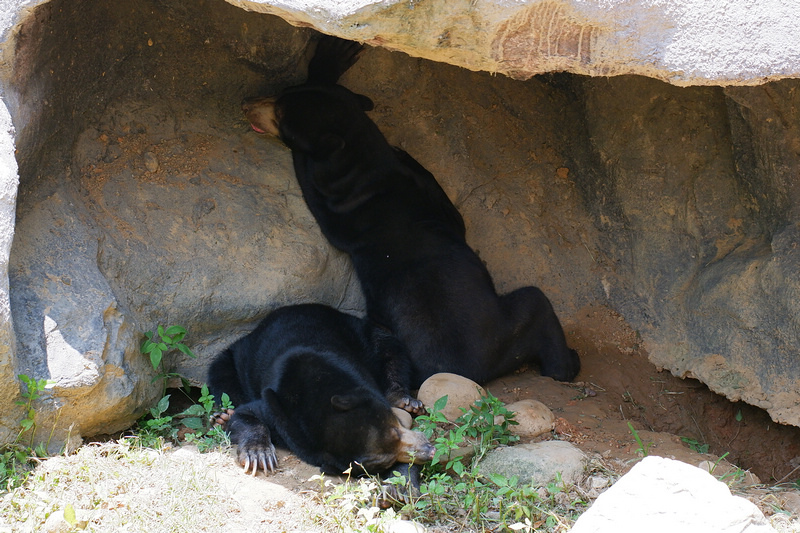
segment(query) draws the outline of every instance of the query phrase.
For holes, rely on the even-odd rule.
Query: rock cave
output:
[[[340,83],[375,100],[372,117],[390,141],[413,155],[435,175],[466,221],[468,241],[486,263],[500,292],[533,283],[548,293],[585,365],[578,379],[595,385],[612,409],[650,429],[701,440],[765,480],[782,480],[800,466],[800,268],[800,81],[786,78],[754,86],[677,86],[639,75],[597,76],[555,71],[517,79],[431,61],[371,46]],[[52,427],[51,447],[78,446],[84,437],[124,430],[159,398],[152,368],[139,351],[143,333],[159,324],[183,324],[197,358],[172,357],[171,370],[200,385],[211,356],[253,327],[270,309],[290,303],[320,302],[360,314],[362,297],[347,258],[327,244],[306,208],[293,175],[290,153],[280,142],[253,134],[239,109],[243,97],[274,93],[303,79],[315,30],[291,25],[275,15],[249,12],[220,0],[125,0],[109,2],[50,0],[26,11],[4,50],[4,97],[14,129],[19,181],[7,268],[9,285],[0,395],[9,406],[19,395],[18,373],[55,380],[37,411],[39,427]],[[0,439],[10,439],[22,412],[17,407],[0,414]],[[533,372],[516,375],[499,388],[509,392],[530,385]]]

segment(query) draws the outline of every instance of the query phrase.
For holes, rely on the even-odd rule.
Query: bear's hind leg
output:
[[[503,367],[515,366],[512,368],[504,368],[504,373],[510,372],[525,363],[532,362],[539,364],[542,375],[561,381],[571,381],[580,371],[580,360],[576,351],[568,347],[560,322],[548,298],[539,288],[530,286],[521,288],[500,297],[501,306],[508,320],[510,330],[506,353],[501,355],[499,363]]]

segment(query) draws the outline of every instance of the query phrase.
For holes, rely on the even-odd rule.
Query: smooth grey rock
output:
[[[23,212],[18,219],[17,232],[11,256],[12,310],[19,344],[17,370],[36,379],[50,379],[52,383],[35,409],[39,439],[47,438],[53,453],[65,446],[70,449],[80,443],[81,436],[118,431],[131,425],[144,406],[156,400],[162,386],[150,382],[154,373],[146,359],[139,353],[137,328],[119,308],[113,291],[100,271],[94,258],[98,256],[97,239],[73,209],[70,199],[61,190],[43,199]]]
[[[771,533],[776,532],[758,508],[751,502],[741,497],[731,495],[728,487],[703,470],[678,461],[649,455],[636,465],[610,488],[603,492],[587,511],[578,518],[570,533],[637,533],[643,531],[670,531],[686,533]]]
[[[559,475],[564,483],[571,484],[577,484],[582,480],[583,474],[588,461],[582,451],[567,441],[546,441],[536,443],[497,448],[488,452],[478,465],[480,471],[483,475],[500,474],[506,477],[518,476],[521,484],[531,483],[538,486],[546,484],[557,479]]]

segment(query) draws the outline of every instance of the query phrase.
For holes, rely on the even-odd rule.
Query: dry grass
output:
[[[71,456],[51,458],[41,464],[23,486],[5,495],[0,503],[0,532],[96,531],[101,532],[238,532],[315,531],[312,521],[316,503],[269,481],[244,476],[227,452],[198,453],[192,446],[164,452],[135,446],[129,441],[124,441],[84,446]],[[76,527],[69,527],[62,517],[70,505],[75,511]]]
[[[135,441],[124,439],[120,441],[84,446],[72,455],[51,458],[41,463],[23,486],[0,498],[0,533],[48,533],[82,531],[105,532],[201,532],[270,532],[393,531],[394,514],[377,511],[369,502],[374,490],[370,480],[342,484],[341,480],[308,480],[308,469],[298,467],[294,477],[308,482],[285,487],[276,483],[281,477],[245,476],[227,450],[199,454],[193,445],[161,451],[136,446]],[[787,495],[797,494],[797,490],[752,488],[733,491],[757,503],[778,533],[800,533],[800,520],[784,511]],[[470,531],[454,517],[439,517],[437,526],[429,525],[428,531]],[[63,517],[74,508],[75,519],[72,526]],[[582,493],[583,500],[592,501],[598,494]],[[285,471],[294,470],[293,462],[287,458]]]

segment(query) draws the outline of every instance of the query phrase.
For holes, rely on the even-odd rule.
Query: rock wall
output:
[[[588,79],[584,84],[587,122],[595,151],[608,180],[589,184],[597,200],[592,208],[604,233],[603,252],[617,259],[616,281],[607,285],[609,299],[644,338],[652,361],[680,376],[694,376],[733,400],[743,399],[768,410],[775,420],[798,424],[798,399],[790,391],[797,388],[800,366],[796,293],[798,289],[797,178],[800,167],[799,95],[797,81],[789,80],[752,88],[673,88],[645,78]]]
[[[37,409],[42,434],[55,427],[50,447],[126,427],[161,394],[148,360],[137,351],[144,332],[158,325],[182,324],[199,359],[169,357],[167,367],[201,383],[210,358],[276,305],[317,300],[357,313],[362,299],[347,259],[325,242],[302,200],[285,146],[250,132],[238,106],[244,96],[273,93],[304,78],[312,30],[291,26],[274,16],[248,13],[220,0],[125,0],[106,2],[53,0],[36,8],[5,42],[1,87],[14,124],[20,180],[15,233],[9,261],[10,311],[0,321],[0,395],[10,406],[19,391],[17,373],[55,380]],[[798,81],[787,80],[756,87],[678,87],[639,76],[594,78],[562,73],[537,76],[523,82],[370,47],[341,82],[376,101],[373,118],[391,142],[404,148],[435,174],[466,220],[468,239],[488,265],[501,292],[531,284],[540,286],[552,299],[570,334],[581,330],[581,310],[604,306],[618,312],[638,332],[654,363],[680,375],[694,375],[722,394],[766,408],[777,421],[800,425],[796,238],[800,150]],[[21,412],[0,412],[0,440],[13,437]],[[17,173],[3,165],[4,203],[13,208]],[[10,212],[0,245],[10,242],[14,217]]]

